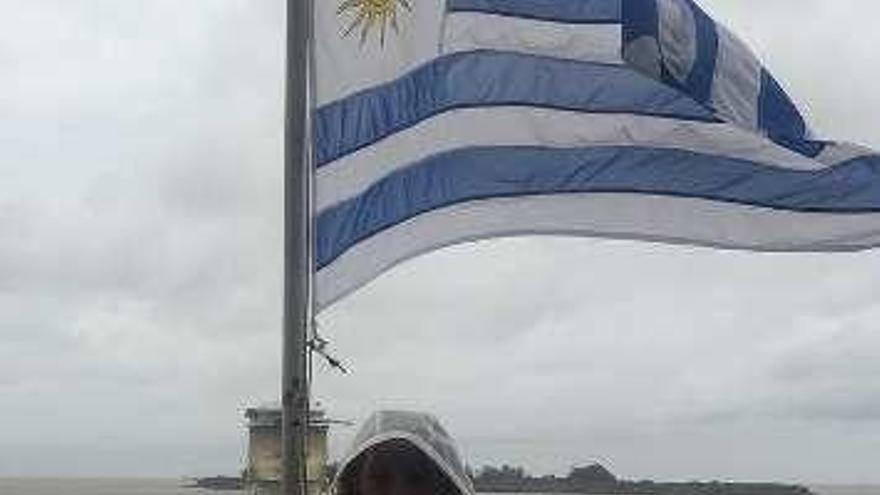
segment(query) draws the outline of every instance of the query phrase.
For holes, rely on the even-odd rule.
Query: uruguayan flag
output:
[[[316,235],[316,304],[321,309],[404,259],[454,243],[497,236],[555,234],[634,239],[767,251],[840,251],[880,246],[880,156],[858,146],[817,140],[781,86],[742,42],[710,18],[691,0],[316,0],[314,151]]]

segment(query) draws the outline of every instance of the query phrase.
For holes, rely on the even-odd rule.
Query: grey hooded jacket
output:
[[[423,453],[451,480],[461,495],[474,495],[474,490],[453,440],[435,417],[426,413],[406,411],[380,411],[371,415],[362,426],[354,440],[352,446],[342,462],[333,485],[335,493],[339,493],[340,480],[351,475],[351,470],[356,466],[361,455],[369,449],[384,442],[403,440],[413,445]]]

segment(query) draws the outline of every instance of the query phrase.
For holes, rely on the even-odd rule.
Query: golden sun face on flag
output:
[[[409,0],[344,0],[336,11],[339,16],[348,14],[354,17],[344,31],[343,36],[347,36],[356,31],[360,31],[360,41],[363,45],[374,30],[378,33],[380,43],[383,47],[389,26],[398,33],[398,12],[401,8],[411,12],[412,8]]]

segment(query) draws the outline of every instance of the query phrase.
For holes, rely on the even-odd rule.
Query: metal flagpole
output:
[[[309,397],[307,366],[307,344],[310,313],[311,266],[309,245],[310,233],[310,154],[308,115],[310,111],[309,98],[309,73],[312,0],[287,0],[287,34],[285,104],[286,108],[284,153],[285,159],[284,204],[284,289],[282,395],[282,466],[281,495],[307,495],[306,455]]]

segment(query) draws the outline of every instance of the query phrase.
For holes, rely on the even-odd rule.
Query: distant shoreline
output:
[[[610,495],[822,495],[805,486],[771,483],[702,482],[686,482],[620,481],[612,484],[592,484],[578,486],[559,484],[552,485],[540,483],[530,486],[502,484],[479,484],[475,486],[477,493],[510,493],[515,494],[524,493],[547,494]]]
[[[597,495],[818,495],[805,486],[777,483],[748,483],[712,481],[706,482],[695,481],[683,482],[658,482],[650,480],[632,481],[619,479],[601,464],[594,464],[587,466],[573,468],[566,477],[548,476],[535,477],[526,474],[524,468],[505,465],[501,467],[484,466],[473,478],[476,491],[486,493],[543,493]]]

